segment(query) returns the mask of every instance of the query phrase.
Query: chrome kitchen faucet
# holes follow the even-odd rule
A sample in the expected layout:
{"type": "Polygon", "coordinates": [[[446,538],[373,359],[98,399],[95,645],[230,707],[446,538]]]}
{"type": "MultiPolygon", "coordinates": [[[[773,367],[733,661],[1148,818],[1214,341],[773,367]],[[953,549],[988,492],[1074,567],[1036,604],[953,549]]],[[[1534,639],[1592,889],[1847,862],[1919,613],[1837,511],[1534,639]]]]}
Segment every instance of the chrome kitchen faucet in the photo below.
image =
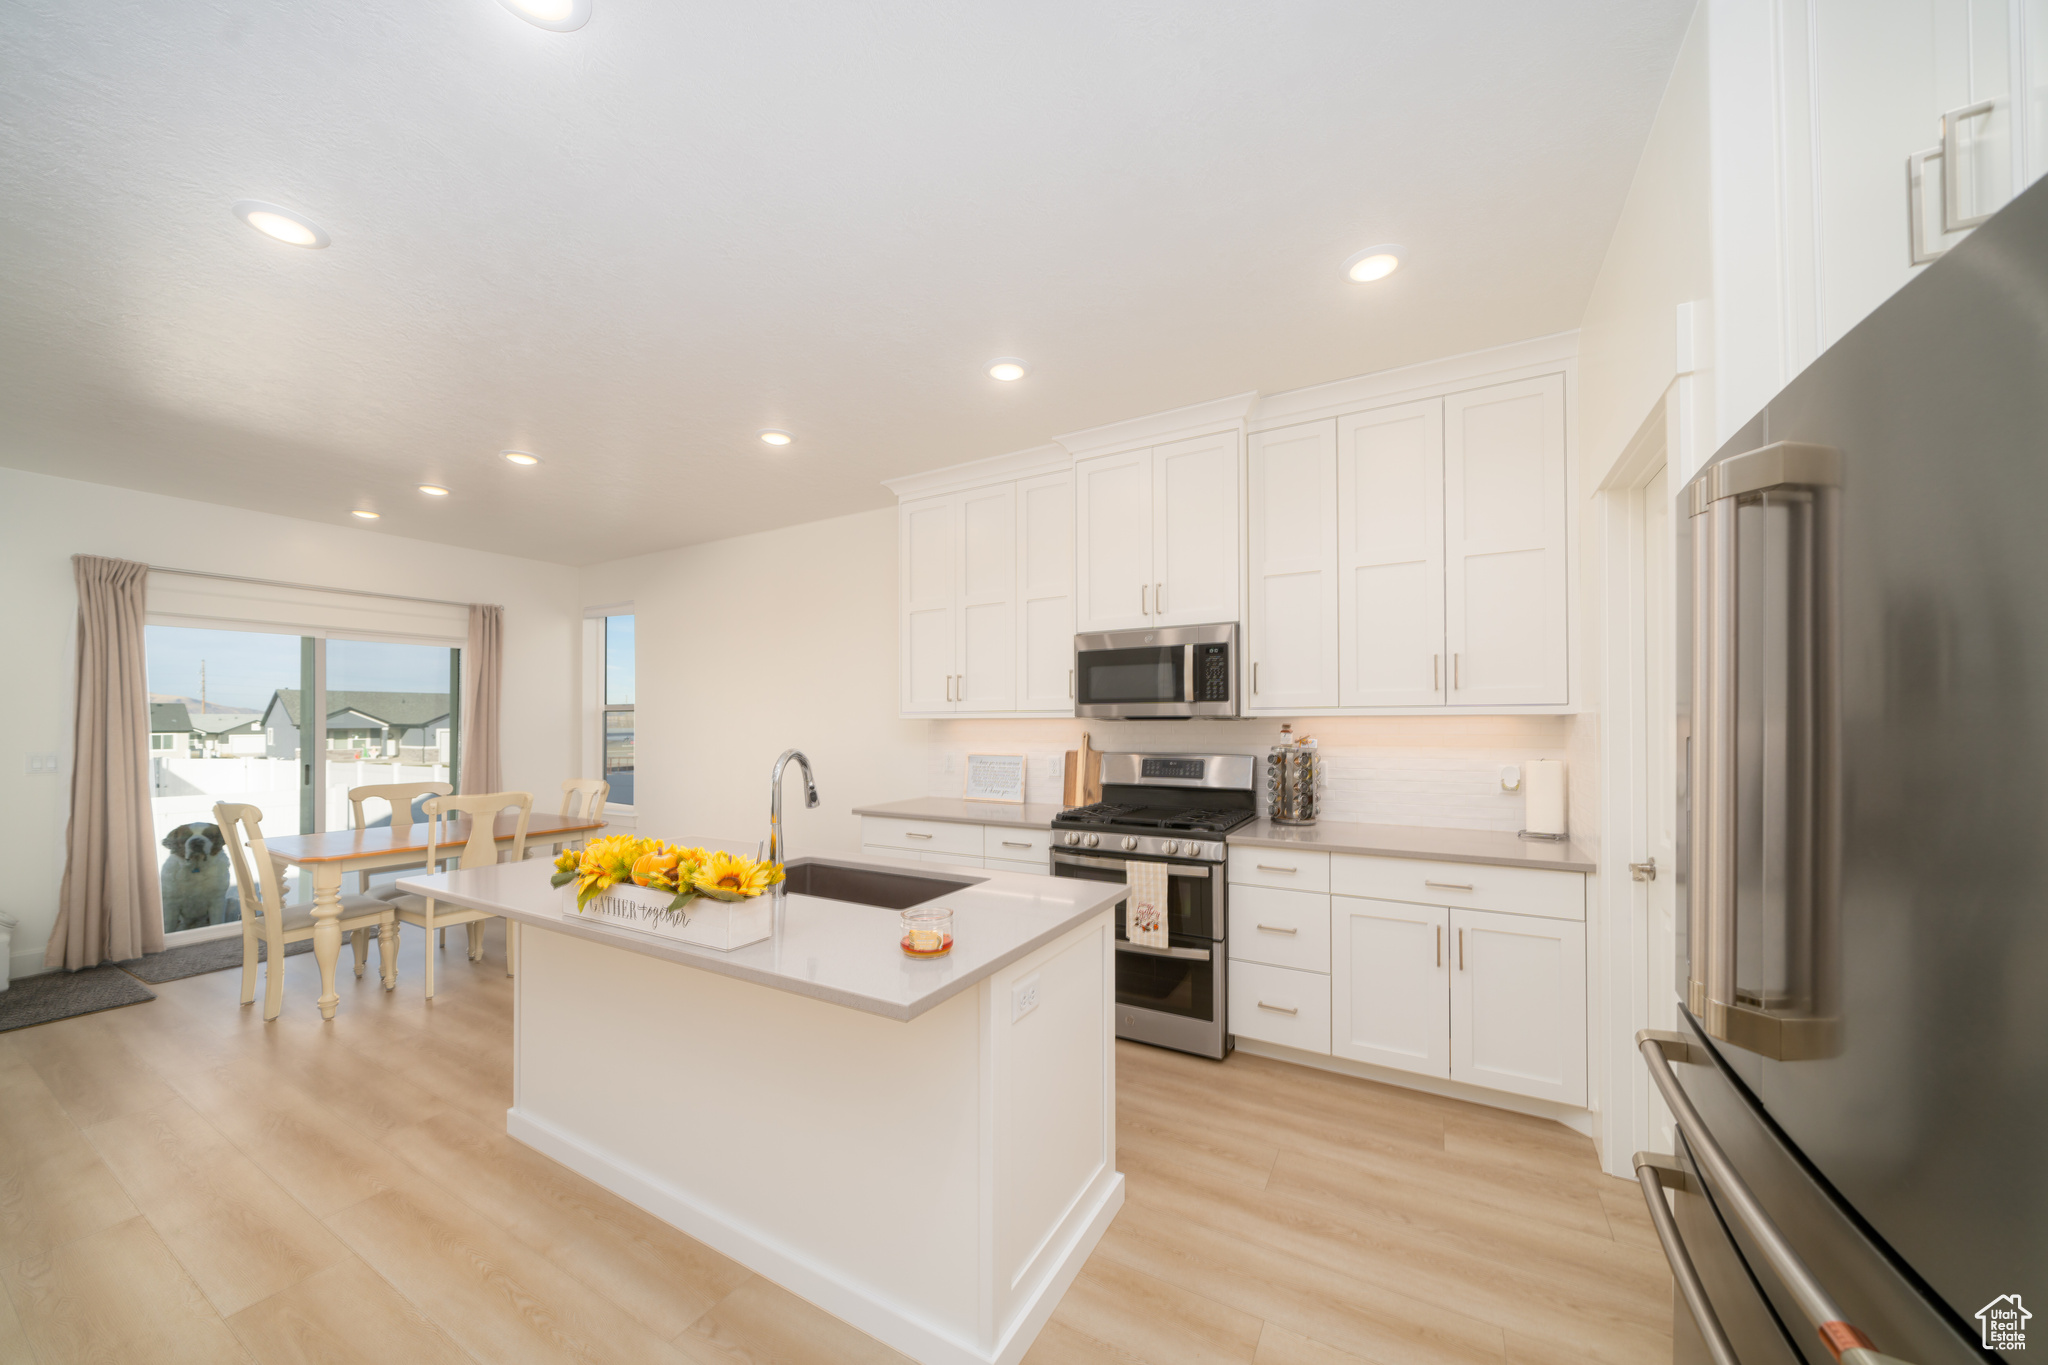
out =
{"type": "Polygon", "coordinates": [[[787,864],[787,856],[782,817],[782,779],[786,766],[793,758],[801,768],[806,791],[806,807],[815,809],[820,803],[808,758],[799,750],[790,749],[783,752],[775,762],[771,776],[771,797],[770,830],[767,848],[767,858],[770,863],[787,864]]]}

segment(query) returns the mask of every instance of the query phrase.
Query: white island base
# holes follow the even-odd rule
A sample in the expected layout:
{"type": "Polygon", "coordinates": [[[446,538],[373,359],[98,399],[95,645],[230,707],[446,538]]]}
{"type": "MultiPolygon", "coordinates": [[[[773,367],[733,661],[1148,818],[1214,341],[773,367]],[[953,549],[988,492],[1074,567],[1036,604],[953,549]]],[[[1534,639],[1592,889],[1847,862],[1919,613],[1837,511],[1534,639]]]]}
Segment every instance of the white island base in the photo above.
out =
{"type": "MultiPolygon", "coordinates": [[[[523,913],[515,992],[515,1096],[508,1133],[917,1361],[940,1365],[1017,1361],[1027,1349],[1123,1201],[1123,1177],[1114,1170],[1113,918],[1101,909],[905,1020],[669,960],[580,925],[551,928],[523,913]],[[1036,1007],[1015,1016],[1017,988],[1036,978],[1036,1007]]],[[[819,912],[878,917],[885,933],[894,913],[790,897],[792,925],[819,912]]],[[[1050,878],[995,876],[961,898],[1016,895],[1050,878]]],[[[908,994],[955,969],[898,955],[908,994]]],[[[802,978],[801,933],[787,935],[774,969],[802,978]]],[[[1052,882],[1062,894],[1097,884],[1052,882]]]]}

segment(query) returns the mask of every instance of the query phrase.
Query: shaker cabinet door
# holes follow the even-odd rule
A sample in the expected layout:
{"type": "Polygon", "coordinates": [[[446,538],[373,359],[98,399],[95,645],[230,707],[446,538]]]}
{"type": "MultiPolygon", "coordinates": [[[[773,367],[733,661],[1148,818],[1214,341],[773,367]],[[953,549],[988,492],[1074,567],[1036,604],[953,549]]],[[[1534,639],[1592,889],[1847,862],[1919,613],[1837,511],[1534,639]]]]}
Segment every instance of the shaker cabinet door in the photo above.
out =
{"type": "Polygon", "coordinates": [[[1450,683],[1444,624],[1443,401],[1432,399],[1345,416],[1337,420],[1336,474],[1338,621],[1341,705],[1348,706],[1442,706],[1450,683]]]}
{"type": "Polygon", "coordinates": [[[1229,432],[1162,445],[1152,450],[1152,587],[1150,624],[1171,626],[1240,621],[1240,466],[1238,434],[1229,432]]]}
{"type": "Polygon", "coordinates": [[[1448,396],[1444,401],[1444,530],[1446,631],[1449,660],[1449,703],[1455,707],[1566,703],[1568,602],[1563,376],[1551,375],[1448,396]]]}
{"type": "Polygon", "coordinates": [[[955,500],[950,495],[902,503],[899,508],[899,543],[901,622],[901,707],[905,714],[931,714],[955,711],[957,552],[955,500]]]}
{"type": "Polygon", "coordinates": [[[957,495],[959,539],[958,562],[959,642],[955,684],[956,710],[977,712],[1014,710],[1016,694],[1015,584],[1016,576],[1014,485],[1006,483],[957,495]]]}
{"type": "Polygon", "coordinates": [[[1332,1050],[1337,1056],[1431,1076],[1451,1076],[1449,1001],[1449,911],[1443,908],[1344,896],[1331,896],[1332,1050]]]}
{"type": "Polygon", "coordinates": [[[1245,683],[1247,712],[1291,712],[1338,705],[1336,606],[1336,423],[1329,419],[1255,434],[1249,452],[1251,598],[1248,623],[1250,671],[1245,683]]]}
{"type": "Polygon", "coordinates": [[[1078,609],[1076,631],[1092,632],[1155,625],[1152,613],[1152,568],[1153,488],[1151,451],[1143,450],[1075,462],[1078,609]]]}
{"type": "Polygon", "coordinates": [[[1018,711],[1073,714],[1074,556],[1074,479],[1068,472],[1028,479],[1017,484],[1017,597],[1018,711]]]}
{"type": "Polygon", "coordinates": [[[1451,1075],[1453,1079],[1573,1105],[1585,1105],[1587,1096],[1586,986],[1584,925],[1577,922],[1454,908],[1451,912],[1451,1075]]]}

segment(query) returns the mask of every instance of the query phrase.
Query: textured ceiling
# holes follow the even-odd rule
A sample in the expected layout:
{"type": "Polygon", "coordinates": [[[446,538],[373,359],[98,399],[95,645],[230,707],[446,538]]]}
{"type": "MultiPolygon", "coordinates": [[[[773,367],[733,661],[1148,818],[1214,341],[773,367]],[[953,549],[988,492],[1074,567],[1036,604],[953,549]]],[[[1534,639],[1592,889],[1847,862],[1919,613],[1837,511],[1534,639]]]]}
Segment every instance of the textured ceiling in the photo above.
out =
{"type": "Polygon", "coordinates": [[[563,35],[522,23],[494,0],[14,0],[0,39],[0,464],[327,521],[370,506],[386,531],[565,562],[592,562],[885,504],[879,479],[1043,443],[1056,434],[1252,389],[1277,391],[1575,327],[1680,41],[1691,0],[1478,0],[1474,3],[727,3],[597,0],[588,26],[563,35]],[[292,206],[333,236],[324,252],[275,244],[230,215],[244,197],[292,206]],[[1407,245],[1407,266],[1381,285],[1352,286],[1338,272],[1351,252],[1385,240],[1407,245]],[[982,373],[995,355],[1027,357],[1033,374],[1007,386],[982,373]],[[772,453],[753,436],[769,424],[794,430],[797,444],[772,453]],[[522,472],[495,457],[506,446],[534,450],[546,463],[522,472]],[[438,502],[412,491],[421,481],[455,489],[438,502]]]}

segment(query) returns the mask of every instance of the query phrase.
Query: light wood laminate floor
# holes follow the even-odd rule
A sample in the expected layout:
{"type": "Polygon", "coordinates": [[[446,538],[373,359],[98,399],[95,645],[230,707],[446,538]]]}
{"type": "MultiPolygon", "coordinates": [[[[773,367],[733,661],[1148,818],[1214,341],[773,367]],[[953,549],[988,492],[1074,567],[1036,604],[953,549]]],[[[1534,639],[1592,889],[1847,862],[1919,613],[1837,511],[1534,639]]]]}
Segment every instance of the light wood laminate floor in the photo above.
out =
{"type": "MultiPolygon", "coordinates": [[[[284,1017],[266,1027],[228,971],[161,985],[154,1002],[0,1036],[0,1362],[370,1362],[376,1365],[453,1362],[890,1362],[903,1357],[504,1136],[511,1091],[510,990],[495,922],[483,964],[469,964],[452,934],[433,1003],[420,995],[420,932],[406,928],[396,994],[341,970],[339,1017],[323,1024],[312,956],[288,958],[284,1017]]],[[[1671,1285],[1634,1185],[1600,1174],[1590,1142],[1554,1124],[1240,1055],[1221,1066],[1133,1045],[1119,1045],[1119,1155],[1128,1201],[1027,1358],[1028,1365],[1306,1365],[1669,1361],[1671,1285]]]]}

